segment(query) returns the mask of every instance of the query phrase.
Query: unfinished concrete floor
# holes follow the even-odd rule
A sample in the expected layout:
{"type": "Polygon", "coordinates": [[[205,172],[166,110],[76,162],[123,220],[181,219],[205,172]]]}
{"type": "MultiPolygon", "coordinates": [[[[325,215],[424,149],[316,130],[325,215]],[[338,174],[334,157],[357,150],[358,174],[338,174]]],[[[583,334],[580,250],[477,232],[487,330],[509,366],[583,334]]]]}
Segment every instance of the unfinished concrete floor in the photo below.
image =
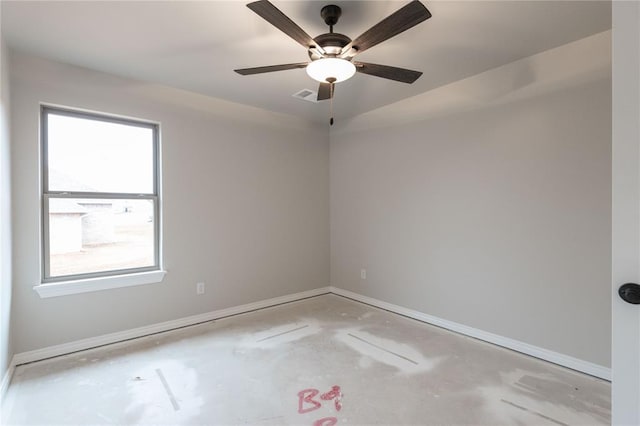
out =
{"type": "Polygon", "coordinates": [[[18,367],[5,402],[5,422],[12,425],[84,425],[109,424],[212,425],[241,424],[272,425],[420,424],[433,425],[590,425],[610,423],[610,386],[607,382],[333,295],[325,295],[268,309],[18,367]]]}

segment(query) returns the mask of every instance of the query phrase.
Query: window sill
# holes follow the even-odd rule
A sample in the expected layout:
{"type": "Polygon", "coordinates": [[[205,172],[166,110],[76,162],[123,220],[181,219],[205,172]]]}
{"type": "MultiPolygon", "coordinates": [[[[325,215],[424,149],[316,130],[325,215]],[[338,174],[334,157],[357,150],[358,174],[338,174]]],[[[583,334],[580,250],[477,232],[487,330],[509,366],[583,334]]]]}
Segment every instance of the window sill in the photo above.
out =
{"type": "Polygon", "coordinates": [[[97,291],[162,282],[167,271],[159,270],[161,271],[154,271],[104,277],[49,283],[34,286],[33,288],[41,298],[48,298],[97,291]]]}

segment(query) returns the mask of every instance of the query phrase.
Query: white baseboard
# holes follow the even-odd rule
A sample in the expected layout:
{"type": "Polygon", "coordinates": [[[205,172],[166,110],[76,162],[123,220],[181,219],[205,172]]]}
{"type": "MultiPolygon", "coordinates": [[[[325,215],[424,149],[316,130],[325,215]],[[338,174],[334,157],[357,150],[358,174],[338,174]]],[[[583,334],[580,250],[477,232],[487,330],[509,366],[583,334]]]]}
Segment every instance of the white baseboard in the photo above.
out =
{"type": "Polygon", "coordinates": [[[334,287],[330,287],[331,293],[349,298],[423,322],[430,324],[490,343],[503,347],[581,372],[606,380],[611,381],[611,369],[606,367],[519,341],[440,318],[420,312],[349,291],[334,287]]]}
{"type": "Polygon", "coordinates": [[[76,341],[21,353],[15,354],[8,369],[3,378],[0,389],[0,398],[4,396],[16,366],[23,364],[141,337],[226,317],[329,293],[333,293],[433,325],[544,360],[606,380],[611,380],[611,369],[606,367],[519,341],[440,318],[335,287],[326,287],[283,296],[179,319],[76,341]]]}
{"type": "Polygon", "coordinates": [[[4,399],[6,394],[14,373],[16,365],[15,361],[15,357],[12,357],[9,364],[7,369],[2,378],[2,380],[0,383],[0,413],[4,412],[1,408],[3,407],[4,399]]]}
{"type": "Polygon", "coordinates": [[[220,310],[150,325],[133,329],[103,335],[21,353],[15,354],[13,360],[15,366],[101,346],[146,336],[179,328],[256,310],[320,295],[330,293],[329,287],[325,287],[307,291],[283,296],[220,310]]]}

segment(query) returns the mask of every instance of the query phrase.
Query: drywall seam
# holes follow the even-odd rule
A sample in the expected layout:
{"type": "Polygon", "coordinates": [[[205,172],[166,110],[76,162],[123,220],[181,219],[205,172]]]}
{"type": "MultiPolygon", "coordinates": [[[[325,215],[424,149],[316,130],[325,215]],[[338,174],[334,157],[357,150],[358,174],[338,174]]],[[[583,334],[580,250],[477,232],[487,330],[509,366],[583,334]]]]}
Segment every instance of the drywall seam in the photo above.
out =
{"type": "Polygon", "coordinates": [[[549,350],[516,340],[457,323],[397,305],[386,302],[346,290],[331,286],[330,291],[331,293],[351,299],[389,311],[474,338],[509,349],[547,361],[565,367],[606,380],[611,381],[611,369],[600,365],[549,350]]]}
{"type": "Polygon", "coordinates": [[[12,365],[16,366],[97,347],[129,340],[172,330],[230,316],[249,312],[269,307],[329,293],[329,286],[316,289],[292,294],[205,313],[137,328],[103,335],[20,353],[14,355],[12,365]]]}
{"type": "Polygon", "coordinates": [[[7,369],[0,383],[0,414],[2,411],[2,407],[4,403],[4,399],[13,376],[15,369],[16,365],[15,361],[15,357],[12,357],[10,361],[7,369]]]}

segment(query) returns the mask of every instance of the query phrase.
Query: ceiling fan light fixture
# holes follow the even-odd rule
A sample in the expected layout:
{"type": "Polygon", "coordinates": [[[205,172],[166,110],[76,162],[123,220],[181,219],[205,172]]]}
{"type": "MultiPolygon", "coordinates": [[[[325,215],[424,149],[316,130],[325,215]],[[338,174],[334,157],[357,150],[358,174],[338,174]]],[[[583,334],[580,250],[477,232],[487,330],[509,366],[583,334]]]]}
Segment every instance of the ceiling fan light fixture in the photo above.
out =
{"type": "Polygon", "coordinates": [[[348,60],[339,58],[322,58],[311,62],[306,68],[307,73],[311,78],[322,83],[326,83],[330,79],[335,79],[336,83],[347,80],[355,74],[356,68],[354,64],[348,60]]]}

